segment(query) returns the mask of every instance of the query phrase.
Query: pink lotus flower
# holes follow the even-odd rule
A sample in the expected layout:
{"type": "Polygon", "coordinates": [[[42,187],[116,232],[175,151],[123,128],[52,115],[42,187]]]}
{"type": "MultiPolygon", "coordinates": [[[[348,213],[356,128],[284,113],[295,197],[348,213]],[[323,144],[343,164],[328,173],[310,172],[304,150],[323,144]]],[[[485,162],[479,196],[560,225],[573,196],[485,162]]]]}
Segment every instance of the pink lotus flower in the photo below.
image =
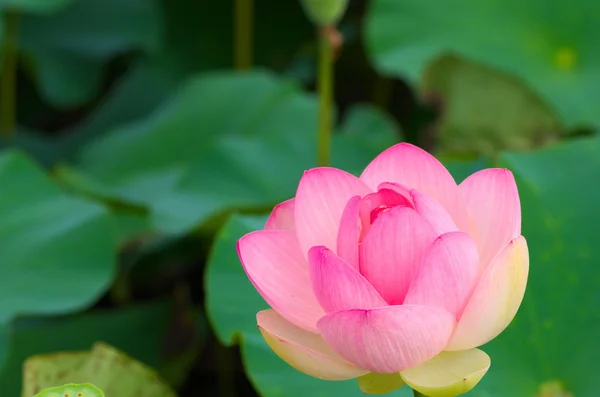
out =
{"type": "Polygon", "coordinates": [[[528,249],[521,231],[520,199],[511,171],[503,169],[487,169],[474,173],[458,186],[443,165],[427,152],[408,144],[399,144],[383,152],[370,163],[359,178],[335,168],[316,168],[305,172],[298,186],[296,197],[275,207],[263,230],[249,233],[238,241],[238,254],[249,279],[272,309],[257,313],[258,327],[271,348],[292,367],[311,376],[328,380],[359,378],[359,386],[367,393],[384,393],[406,384],[428,396],[455,396],[470,390],[483,376],[491,364],[489,357],[477,348],[501,333],[513,319],[523,298],[528,274],[528,249]]]}

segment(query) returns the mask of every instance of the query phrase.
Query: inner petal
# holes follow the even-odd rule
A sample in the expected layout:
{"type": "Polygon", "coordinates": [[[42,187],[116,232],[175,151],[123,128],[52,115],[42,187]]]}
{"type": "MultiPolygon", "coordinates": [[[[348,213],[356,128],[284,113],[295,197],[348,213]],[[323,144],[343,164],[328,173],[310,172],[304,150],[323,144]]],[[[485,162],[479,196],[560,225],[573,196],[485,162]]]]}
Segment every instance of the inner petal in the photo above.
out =
{"type": "Polygon", "coordinates": [[[413,207],[409,199],[396,191],[388,188],[380,188],[377,192],[369,194],[362,198],[359,203],[359,214],[362,227],[361,238],[365,236],[370,227],[381,214],[396,206],[413,207]]]}
{"type": "Polygon", "coordinates": [[[407,291],[420,265],[425,253],[436,238],[437,234],[427,221],[412,208],[401,206],[396,207],[381,214],[368,232],[359,246],[359,268],[361,273],[375,288],[390,305],[402,304],[407,291]]]}
{"type": "Polygon", "coordinates": [[[337,238],[337,254],[350,265],[356,269],[359,269],[359,247],[371,226],[382,214],[397,206],[414,208],[410,196],[410,191],[388,183],[386,187],[382,185],[378,191],[362,196],[354,196],[347,202],[341,217],[337,238]],[[402,194],[406,190],[406,196],[402,194]]]}
{"type": "Polygon", "coordinates": [[[435,200],[423,193],[413,189],[410,191],[410,195],[413,201],[413,205],[415,209],[436,231],[440,235],[451,232],[458,231],[458,228],[445,208],[435,200]]]}

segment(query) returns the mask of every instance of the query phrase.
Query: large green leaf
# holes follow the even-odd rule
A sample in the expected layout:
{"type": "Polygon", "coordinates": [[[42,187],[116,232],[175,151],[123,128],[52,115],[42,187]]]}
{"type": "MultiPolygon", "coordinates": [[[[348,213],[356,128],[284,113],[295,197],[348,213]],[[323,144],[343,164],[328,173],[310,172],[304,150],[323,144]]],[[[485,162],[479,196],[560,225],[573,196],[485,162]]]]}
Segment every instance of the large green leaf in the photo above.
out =
{"type": "MultiPolygon", "coordinates": [[[[0,157],[0,184],[4,187],[0,201],[0,278],[4,286],[0,290],[0,344],[5,346],[8,322],[20,314],[41,314],[64,313],[83,308],[97,300],[109,286],[115,272],[116,233],[112,218],[105,208],[89,201],[69,196],[53,183],[39,168],[19,152],[4,152],[0,157]]],[[[0,347],[0,363],[4,362],[8,350],[0,347]]]]}
{"type": "Polygon", "coordinates": [[[600,125],[600,113],[596,110],[600,95],[596,88],[600,83],[600,76],[596,71],[600,66],[600,54],[597,50],[597,43],[600,38],[595,21],[600,12],[600,3],[592,0],[549,2],[534,0],[515,0],[497,1],[461,0],[449,2],[441,2],[433,0],[375,0],[371,3],[366,36],[371,56],[380,70],[388,74],[405,76],[414,82],[418,80],[426,65],[435,57],[447,52],[452,52],[487,64],[509,73],[525,81],[539,93],[543,99],[553,106],[568,125],[600,125]]]}
{"type": "Polygon", "coordinates": [[[112,219],[105,208],[94,203],[67,195],[51,182],[42,171],[21,154],[14,152],[0,154],[0,183],[3,188],[0,204],[0,278],[4,284],[0,291],[0,323],[4,323],[17,314],[30,314],[63,313],[82,308],[92,303],[104,292],[111,281],[115,271],[115,231],[112,219]]]}
{"type": "MultiPolygon", "coordinates": [[[[241,343],[244,362],[248,376],[256,389],[263,397],[287,396],[291,397],[310,396],[326,397],[339,396],[358,397],[363,396],[356,381],[336,382],[329,382],[316,379],[303,374],[290,367],[275,355],[267,345],[256,327],[256,313],[268,307],[252,286],[244,272],[237,256],[235,246],[238,239],[247,233],[264,227],[265,217],[234,215],[218,234],[208,266],[205,281],[207,313],[220,341],[226,345],[241,343]]],[[[409,397],[413,394],[408,388],[403,388],[392,395],[409,397]]]]}
{"type": "Polygon", "coordinates": [[[597,338],[600,333],[600,281],[598,267],[600,256],[597,239],[600,214],[597,207],[600,200],[600,186],[596,182],[600,173],[600,137],[583,139],[531,153],[507,153],[501,156],[501,163],[515,172],[522,202],[523,234],[527,239],[530,252],[530,274],[526,296],[515,321],[508,330],[483,348],[492,357],[492,368],[473,392],[473,396],[534,396],[543,383],[558,381],[574,396],[589,397],[598,396],[598,386],[595,377],[600,350],[597,338]]]}
{"type": "Polygon", "coordinates": [[[148,62],[142,62],[132,65],[130,70],[118,79],[85,119],[63,131],[59,136],[53,136],[49,137],[22,127],[17,129],[14,138],[11,142],[0,142],[0,148],[15,147],[27,152],[45,167],[51,167],[57,164],[74,158],[80,149],[94,139],[120,126],[146,117],[162,105],[165,100],[171,96],[177,87],[176,82],[148,62]]]}
{"type": "MultiPolygon", "coordinates": [[[[153,226],[160,230],[178,233],[186,231],[225,211],[238,208],[258,210],[266,208],[293,195],[298,180],[304,170],[316,164],[316,142],[317,104],[313,96],[302,93],[295,84],[262,72],[244,74],[221,73],[204,75],[187,82],[176,96],[150,118],[119,129],[93,144],[82,153],[76,172],[96,194],[149,208],[153,226]]],[[[399,135],[389,117],[369,107],[359,107],[348,119],[337,137],[333,159],[336,164],[362,167],[378,152],[398,139],[399,135]],[[379,131],[370,131],[373,126],[379,131]]]]}
{"type": "Polygon", "coordinates": [[[104,79],[104,72],[107,62],[114,56],[135,50],[151,53],[160,50],[162,37],[162,19],[157,0],[130,0],[125,2],[118,0],[77,0],[55,13],[47,15],[33,14],[24,16],[21,22],[20,47],[22,52],[30,62],[40,87],[42,96],[54,105],[65,107],[78,105],[92,98],[98,91],[104,79]]]}
{"type": "Polygon", "coordinates": [[[127,124],[146,117],[160,107],[163,102],[171,96],[177,87],[176,83],[147,62],[141,62],[136,64],[118,80],[85,120],[66,131],[64,139],[56,139],[60,158],[71,157],[85,144],[120,125],[127,124]]]}

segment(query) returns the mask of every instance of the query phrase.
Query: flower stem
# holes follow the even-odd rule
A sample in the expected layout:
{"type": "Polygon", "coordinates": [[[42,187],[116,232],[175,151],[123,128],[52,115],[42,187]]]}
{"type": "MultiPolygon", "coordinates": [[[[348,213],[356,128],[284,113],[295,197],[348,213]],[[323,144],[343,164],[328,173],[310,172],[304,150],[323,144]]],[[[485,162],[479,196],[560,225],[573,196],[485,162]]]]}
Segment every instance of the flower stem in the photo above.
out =
{"type": "Polygon", "coordinates": [[[333,84],[334,64],[333,60],[334,49],[330,33],[333,28],[325,28],[320,31],[319,38],[318,73],[317,81],[319,98],[320,103],[319,108],[319,120],[318,139],[317,158],[319,166],[327,166],[330,162],[331,139],[333,123],[333,84]]]}
{"type": "Polygon", "coordinates": [[[0,81],[0,135],[7,140],[12,138],[15,128],[16,77],[17,67],[19,24],[19,14],[17,10],[13,9],[9,9],[5,11],[4,30],[4,37],[3,37],[1,58],[2,66],[0,81]]]}
{"type": "Polygon", "coordinates": [[[234,27],[235,47],[235,57],[234,62],[236,70],[246,70],[252,67],[253,59],[253,0],[236,0],[234,13],[235,21],[234,27]]]}

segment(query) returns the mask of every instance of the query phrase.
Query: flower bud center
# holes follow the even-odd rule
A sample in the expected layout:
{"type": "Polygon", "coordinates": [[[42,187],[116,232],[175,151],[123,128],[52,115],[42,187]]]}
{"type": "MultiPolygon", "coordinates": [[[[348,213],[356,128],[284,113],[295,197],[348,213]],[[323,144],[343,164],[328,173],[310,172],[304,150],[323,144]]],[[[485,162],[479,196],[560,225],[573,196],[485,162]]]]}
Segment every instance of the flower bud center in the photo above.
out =
{"type": "Polygon", "coordinates": [[[383,188],[385,189],[379,189],[377,192],[369,194],[361,199],[360,204],[360,210],[361,234],[361,241],[372,225],[378,218],[383,213],[397,206],[407,206],[412,207],[412,203],[405,197],[401,194],[391,189],[383,188]]]}
{"type": "Polygon", "coordinates": [[[381,214],[385,212],[394,207],[394,205],[382,205],[372,210],[370,214],[370,221],[372,225],[379,216],[381,214]]]}

